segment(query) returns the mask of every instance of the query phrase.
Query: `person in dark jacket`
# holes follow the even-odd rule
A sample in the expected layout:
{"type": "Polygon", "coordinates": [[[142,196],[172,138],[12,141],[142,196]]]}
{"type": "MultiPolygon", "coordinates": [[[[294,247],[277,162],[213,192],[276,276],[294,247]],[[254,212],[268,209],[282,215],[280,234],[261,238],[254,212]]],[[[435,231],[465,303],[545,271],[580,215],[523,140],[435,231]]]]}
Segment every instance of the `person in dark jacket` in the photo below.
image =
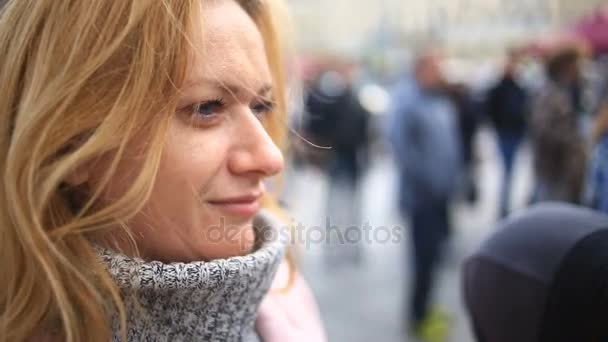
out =
{"type": "Polygon", "coordinates": [[[523,86],[518,83],[516,76],[516,71],[520,58],[519,52],[511,51],[504,69],[503,75],[500,79],[488,92],[486,110],[498,136],[498,143],[504,166],[504,178],[502,188],[500,203],[501,216],[506,216],[509,210],[511,181],[515,159],[519,147],[524,137],[526,129],[526,119],[528,103],[528,95],[523,86]]]}
{"type": "Polygon", "coordinates": [[[367,146],[369,114],[362,106],[359,101],[347,66],[338,66],[340,67],[329,68],[322,73],[307,96],[306,103],[306,108],[309,115],[307,122],[306,129],[315,144],[330,148],[328,152],[332,154],[332,161],[327,165],[330,176],[334,178],[345,178],[351,186],[355,187],[360,177],[363,166],[360,159],[360,154],[367,146]]]}
{"type": "Polygon", "coordinates": [[[336,236],[345,234],[348,228],[361,226],[359,185],[366,165],[368,141],[369,112],[364,109],[359,100],[353,80],[354,66],[344,62],[337,62],[327,66],[313,86],[305,101],[308,114],[306,129],[313,143],[325,147],[322,152],[325,156],[324,168],[330,178],[326,208],[327,215],[326,226],[330,240],[330,246],[327,250],[330,264],[341,262],[359,263],[362,257],[362,249],[359,243],[343,242],[336,236]]]}

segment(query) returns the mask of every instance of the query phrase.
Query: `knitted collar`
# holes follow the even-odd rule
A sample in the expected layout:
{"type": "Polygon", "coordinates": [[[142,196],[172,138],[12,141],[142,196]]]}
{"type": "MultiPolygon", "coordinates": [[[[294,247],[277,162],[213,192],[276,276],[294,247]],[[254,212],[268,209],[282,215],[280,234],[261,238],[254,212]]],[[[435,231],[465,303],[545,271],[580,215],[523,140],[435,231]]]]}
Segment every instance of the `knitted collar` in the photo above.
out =
{"type": "MultiPolygon", "coordinates": [[[[127,329],[129,341],[259,341],[254,329],[255,320],[258,307],[270,287],[276,271],[284,256],[285,248],[285,240],[280,237],[280,223],[266,212],[261,212],[254,221],[258,242],[256,250],[249,255],[205,262],[179,263],[168,264],[156,261],[148,262],[141,259],[128,257],[109,250],[100,250],[100,256],[122,292],[127,312],[128,325],[127,329]]],[[[114,341],[120,340],[118,327],[115,319],[114,328],[114,341]]]]}

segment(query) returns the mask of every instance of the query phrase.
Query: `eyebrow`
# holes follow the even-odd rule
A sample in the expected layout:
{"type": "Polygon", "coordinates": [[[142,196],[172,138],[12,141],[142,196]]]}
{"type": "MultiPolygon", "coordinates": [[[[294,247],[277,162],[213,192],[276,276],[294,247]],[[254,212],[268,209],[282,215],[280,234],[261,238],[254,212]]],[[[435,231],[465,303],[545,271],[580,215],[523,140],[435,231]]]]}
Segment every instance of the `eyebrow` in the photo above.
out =
{"type": "MultiPolygon", "coordinates": [[[[231,94],[237,96],[244,91],[251,91],[251,90],[235,83],[222,82],[218,80],[206,78],[202,78],[189,82],[184,83],[186,88],[204,85],[211,86],[215,88],[231,94]]],[[[270,83],[265,83],[254,93],[258,96],[266,95],[271,92],[273,87],[270,83]]]]}

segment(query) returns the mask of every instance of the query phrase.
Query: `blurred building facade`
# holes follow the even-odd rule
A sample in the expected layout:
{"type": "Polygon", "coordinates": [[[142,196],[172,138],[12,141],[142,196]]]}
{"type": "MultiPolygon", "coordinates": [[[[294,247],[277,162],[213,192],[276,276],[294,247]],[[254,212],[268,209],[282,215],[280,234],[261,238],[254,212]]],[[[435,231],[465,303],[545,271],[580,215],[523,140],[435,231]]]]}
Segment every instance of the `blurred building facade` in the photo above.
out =
{"type": "Polygon", "coordinates": [[[381,0],[377,1],[359,0],[291,0],[290,5],[297,29],[298,46],[305,51],[327,51],[331,53],[356,54],[371,48],[396,44],[406,42],[410,45],[417,42],[438,42],[449,49],[468,51],[475,53],[491,52],[502,48],[506,45],[552,32],[569,25],[582,16],[607,3],[607,0],[430,0],[381,0]]]}

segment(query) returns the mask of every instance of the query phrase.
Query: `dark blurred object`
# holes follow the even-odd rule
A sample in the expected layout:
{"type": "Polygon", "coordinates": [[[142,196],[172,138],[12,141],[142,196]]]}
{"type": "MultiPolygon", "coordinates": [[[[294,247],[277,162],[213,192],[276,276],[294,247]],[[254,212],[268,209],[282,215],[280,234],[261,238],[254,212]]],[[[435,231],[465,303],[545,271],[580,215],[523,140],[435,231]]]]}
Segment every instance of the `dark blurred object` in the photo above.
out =
{"type": "Polygon", "coordinates": [[[573,203],[580,203],[587,158],[586,143],[579,122],[581,111],[580,95],[581,91],[581,82],[579,61],[580,57],[577,51],[573,49],[566,49],[555,54],[547,63],[546,68],[549,80],[533,101],[531,124],[530,129],[537,185],[534,201],[561,201],[573,203]]]}
{"type": "Polygon", "coordinates": [[[528,110],[528,95],[526,90],[519,83],[516,78],[516,72],[521,56],[518,51],[512,50],[509,54],[502,76],[499,80],[488,92],[485,109],[496,131],[498,138],[498,144],[502,158],[504,167],[504,175],[501,194],[500,204],[501,216],[504,217],[508,214],[509,208],[511,189],[511,182],[516,154],[523,140],[526,130],[526,125],[528,110]]]}
{"type": "Polygon", "coordinates": [[[481,248],[466,261],[463,270],[464,299],[470,316],[477,342],[539,342],[607,341],[608,336],[605,321],[608,310],[608,291],[606,279],[608,271],[608,217],[586,209],[560,204],[547,204],[535,208],[504,223],[497,232],[484,243],[481,248]]]}

